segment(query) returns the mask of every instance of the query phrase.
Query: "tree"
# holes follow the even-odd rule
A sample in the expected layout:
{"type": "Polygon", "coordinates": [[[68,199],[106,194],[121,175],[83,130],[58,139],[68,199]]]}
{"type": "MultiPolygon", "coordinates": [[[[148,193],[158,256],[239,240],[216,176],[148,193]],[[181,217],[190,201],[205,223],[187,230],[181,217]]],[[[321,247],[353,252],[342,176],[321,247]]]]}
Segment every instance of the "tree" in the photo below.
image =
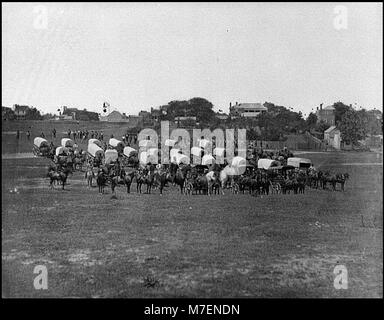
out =
{"type": "Polygon", "coordinates": [[[307,131],[308,130],[312,129],[310,128],[315,128],[317,123],[318,118],[317,118],[316,114],[311,112],[308,116],[306,120],[307,131]]]}
{"type": "Polygon", "coordinates": [[[324,132],[326,130],[331,126],[328,124],[323,120],[321,120],[316,126],[316,130],[320,132],[324,132]]]}
{"type": "Polygon", "coordinates": [[[29,120],[42,120],[43,118],[39,110],[38,110],[34,107],[30,107],[32,108],[28,108],[26,112],[26,119],[29,120]]]}
{"type": "Polygon", "coordinates": [[[341,132],[341,136],[342,140],[348,143],[353,144],[357,144],[358,140],[363,140],[366,136],[366,120],[362,112],[358,112],[352,109],[345,112],[339,124],[339,128],[341,132]]]}
{"type": "Polygon", "coordinates": [[[337,124],[341,121],[344,114],[348,111],[353,110],[353,108],[352,107],[345,104],[339,101],[339,102],[334,103],[333,106],[335,109],[335,123],[337,124]]]}

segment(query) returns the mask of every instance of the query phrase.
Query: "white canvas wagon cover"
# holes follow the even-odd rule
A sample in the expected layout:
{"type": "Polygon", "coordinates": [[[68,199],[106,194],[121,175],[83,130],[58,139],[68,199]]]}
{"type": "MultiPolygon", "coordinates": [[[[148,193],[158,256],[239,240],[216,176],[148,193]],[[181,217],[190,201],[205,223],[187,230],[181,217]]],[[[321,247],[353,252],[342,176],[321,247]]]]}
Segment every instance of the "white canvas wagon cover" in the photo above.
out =
{"type": "Polygon", "coordinates": [[[173,147],[175,145],[176,141],[171,139],[166,139],[165,142],[165,146],[173,147]]]}
{"type": "Polygon", "coordinates": [[[123,142],[117,139],[113,138],[112,137],[109,141],[109,145],[116,148],[117,147],[120,145],[124,146],[123,142]]]}
{"type": "Polygon", "coordinates": [[[150,155],[146,152],[145,151],[140,153],[140,163],[145,165],[149,163],[155,164],[157,163],[156,158],[156,157],[150,155]]]}
{"type": "Polygon", "coordinates": [[[34,140],[34,145],[38,147],[39,149],[42,146],[47,146],[49,145],[47,140],[43,138],[39,137],[36,137],[34,140]]]}
{"type": "Polygon", "coordinates": [[[147,153],[151,156],[157,156],[159,151],[157,148],[151,148],[149,149],[148,149],[147,153]]]}
{"type": "Polygon", "coordinates": [[[192,147],[191,150],[191,154],[197,157],[200,157],[202,153],[203,150],[199,147],[192,147]]]}
{"type": "Polygon", "coordinates": [[[312,165],[312,161],[310,159],[294,157],[292,157],[287,159],[287,165],[290,165],[295,167],[296,168],[305,167],[309,167],[312,165]]]}
{"type": "Polygon", "coordinates": [[[56,156],[62,155],[63,154],[67,154],[68,152],[68,148],[64,147],[60,146],[62,147],[57,147],[55,151],[56,156]]]}
{"type": "Polygon", "coordinates": [[[232,159],[232,166],[236,168],[245,167],[246,167],[246,159],[242,158],[244,157],[237,156],[232,159]]]}
{"type": "Polygon", "coordinates": [[[128,146],[123,149],[123,153],[126,157],[130,157],[132,155],[137,152],[136,149],[135,149],[131,147],[128,146]]]}
{"type": "Polygon", "coordinates": [[[280,162],[276,161],[277,160],[267,159],[259,159],[258,162],[258,167],[259,169],[263,169],[267,170],[272,167],[275,167],[280,166],[280,162]]]}
{"type": "Polygon", "coordinates": [[[102,148],[102,143],[97,139],[92,138],[94,139],[89,139],[88,142],[88,144],[94,143],[95,144],[101,148],[102,148]]]}
{"type": "Polygon", "coordinates": [[[206,139],[200,139],[199,142],[199,147],[202,148],[206,148],[210,145],[210,141],[206,139]]]}
{"type": "Polygon", "coordinates": [[[181,150],[176,148],[172,148],[170,151],[170,158],[173,159],[176,155],[181,153],[181,150]]]}
{"type": "Polygon", "coordinates": [[[89,154],[93,157],[100,156],[102,156],[104,153],[103,149],[102,149],[98,146],[95,144],[89,144],[87,150],[89,154]]]}
{"type": "Polygon", "coordinates": [[[209,165],[214,163],[215,162],[215,158],[211,155],[204,155],[202,159],[202,160],[201,164],[204,165],[209,165]]]}
{"type": "Polygon", "coordinates": [[[73,147],[74,143],[74,141],[68,138],[62,138],[61,142],[61,146],[66,147],[73,147]]]}
{"type": "Polygon", "coordinates": [[[108,164],[117,160],[118,158],[118,152],[116,150],[110,149],[105,151],[105,163],[108,164]]]}
{"type": "Polygon", "coordinates": [[[221,148],[217,147],[213,150],[213,154],[217,156],[222,157],[224,156],[225,148],[221,148]]]}
{"type": "Polygon", "coordinates": [[[178,165],[182,163],[185,164],[189,164],[190,162],[190,161],[189,157],[183,154],[178,153],[173,157],[172,158],[171,162],[174,163],[178,164],[178,165]]]}

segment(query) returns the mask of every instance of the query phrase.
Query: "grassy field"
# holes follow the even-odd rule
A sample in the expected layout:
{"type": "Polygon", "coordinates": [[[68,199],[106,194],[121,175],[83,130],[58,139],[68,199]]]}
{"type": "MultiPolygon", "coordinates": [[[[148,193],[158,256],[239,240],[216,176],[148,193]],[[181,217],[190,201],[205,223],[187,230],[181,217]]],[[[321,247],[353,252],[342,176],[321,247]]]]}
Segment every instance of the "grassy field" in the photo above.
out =
{"type": "Polygon", "coordinates": [[[82,175],[77,173],[70,177],[66,191],[50,190],[45,176],[47,160],[39,158],[31,159],[10,159],[2,161],[2,293],[8,297],[290,297],[382,297],[382,225],[382,165],[382,155],[373,153],[315,153],[306,155],[320,167],[349,173],[351,177],[346,186],[346,191],[309,190],[303,195],[276,195],[253,197],[248,195],[202,196],[183,196],[170,186],[161,197],[157,191],[152,195],[132,193],[128,195],[122,186],[117,189],[117,199],[112,199],[110,189],[105,195],[99,195],[96,188],[88,189],[82,175]],[[48,267],[48,290],[35,290],[33,286],[33,268],[39,264],[48,267]],[[334,289],[334,267],[340,264],[346,266],[348,273],[348,290],[334,289]]]}

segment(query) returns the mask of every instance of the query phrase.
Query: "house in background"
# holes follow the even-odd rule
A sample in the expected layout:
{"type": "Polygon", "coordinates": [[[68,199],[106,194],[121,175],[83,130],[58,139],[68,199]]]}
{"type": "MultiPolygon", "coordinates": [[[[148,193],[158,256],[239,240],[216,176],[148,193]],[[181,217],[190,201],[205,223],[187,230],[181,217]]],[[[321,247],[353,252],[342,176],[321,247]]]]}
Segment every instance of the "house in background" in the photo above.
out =
{"type": "Polygon", "coordinates": [[[322,108],[322,104],[320,104],[320,107],[317,107],[316,115],[317,117],[317,122],[323,121],[327,124],[331,126],[335,126],[335,108],[332,106],[328,106],[324,108],[322,108]]]}
{"type": "Polygon", "coordinates": [[[109,115],[100,116],[100,121],[115,122],[129,122],[128,117],[127,117],[118,111],[116,110],[113,111],[108,114],[109,115]]]}
{"type": "Polygon", "coordinates": [[[327,146],[330,146],[338,150],[342,149],[341,148],[341,134],[340,130],[335,127],[337,126],[332,126],[325,130],[324,133],[324,141],[326,142],[327,146]]]}
{"type": "Polygon", "coordinates": [[[268,109],[260,103],[240,103],[236,102],[236,104],[232,106],[232,103],[230,103],[230,108],[229,106],[230,114],[231,118],[242,117],[256,117],[260,115],[260,114],[268,111],[268,109]]]}
{"type": "Polygon", "coordinates": [[[29,107],[25,105],[19,105],[15,104],[14,107],[14,113],[17,120],[24,120],[26,119],[26,115],[29,109],[29,107]]]}

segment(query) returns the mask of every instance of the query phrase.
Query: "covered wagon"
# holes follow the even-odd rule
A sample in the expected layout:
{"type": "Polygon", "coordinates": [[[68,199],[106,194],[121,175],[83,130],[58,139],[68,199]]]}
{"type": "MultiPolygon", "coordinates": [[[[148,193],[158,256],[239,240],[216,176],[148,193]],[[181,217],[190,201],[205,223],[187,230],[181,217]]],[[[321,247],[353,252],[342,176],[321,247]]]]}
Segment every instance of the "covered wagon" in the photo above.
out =
{"type": "Polygon", "coordinates": [[[40,137],[36,137],[34,140],[33,151],[34,154],[38,156],[48,156],[50,152],[50,149],[48,141],[45,139],[40,137]]]}
{"type": "Polygon", "coordinates": [[[199,147],[192,147],[191,150],[191,154],[197,157],[200,157],[203,151],[203,149],[199,147]]]}
{"type": "Polygon", "coordinates": [[[207,166],[215,163],[215,158],[211,155],[205,155],[202,157],[202,161],[201,164],[205,166],[207,166]]]}
{"type": "Polygon", "coordinates": [[[149,163],[153,164],[157,164],[158,161],[157,157],[152,156],[145,151],[144,151],[140,153],[139,160],[141,165],[145,165],[149,163]]]}
{"type": "Polygon", "coordinates": [[[113,138],[112,137],[109,141],[109,147],[113,149],[118,151],[118,153],[123,153],[123,150],[125,146],[123,142],[117,139],[113,138]]]}
{"type": "Polygon", "coordinates": [[[172,148],[170,151],[170,158],[171,160],[179,154],[181,153],[181,150],[177,148],[172,148]]]}
{"type": "Polygon", "coordinates": [[[241,174],[242,174],[246,171],[247,165],[246,159],[242,157],[238,156],[237,156],[232,159],[231,165],[235,170],[238,175],[241,174]]]}
{"type": "Polygon", "coordinates": [[[220,157],[224,157],[225,152],[225,148],[216,147],[213,151],[213,155],[220,157]]]}
{"type": "Polygon", "coordinates": [[[288,166],[292,166],[296,168],[308,168],[312,166],[312,162],[310,159],[294,157],[291,157],[287,159],[287,164],[288,166]]]}
{"type": "Polygon", "coordinates": [[[259,159],[257,165],[258,169],[263,169],[267,170],[271,168],[272,167],[277,167],[281,166],[281,163],[279,161],[270,159],[259,159]]]}
{"type": "Polygon", "coordinates": [[[209,147],[211,143],[209,140],[205,139],[201,139],[198,141],[199,145],[200,148],[204,148],[205,149],[209,147]]]}
{"type": "Polygon", "coordinates": [[[106,150],[104,154],[105,160],[105,164],[110,164],[116,162],[118,158],[118,154],[117,150],[111,149],[107,150],[106,150]]]}
{"type": "Polygon", "coordinates": [[[172,147],[174,147],[175,143],[176,145],[176,140],[168,139],[166,139],[165,142],[165,146],[172,147]]]}
{"type": "Polygon", "coordinates": [[[74,144],[75,144],[73,140],[68,138],[62,138],[61,141],[61,146],[64,147],[69,148],[73,148],[74,144]]]}
{"type": "Polygon", "coordinates": [[[58,156],[63,155],[67,155],[69,150],[68,149],[68,148],[60,146],[61,147],[57,147],[55,151],[55,155],[58,156]]]}
{"type": "Polygon", "coordinates": [[[123,155],[122,162],[123,166],[133,167],[137,164],[138,160],[137,155],[138,154],[137,150],[131,147],[127,146],[123,149],[123,155]]]}
{"type": "Polygon", "coordinates": [[[98,166],[102,163],[102,159],[104,155],[104,150],[95,144],[94,145],[93,143],[88,145],[87,152],[88,163],[92,166],[98,166]]]}
{"type": "Polygon", "coordinates": [[[88,142],[88,144],[93,144],[91,143],[95,144],[101,148],[103,148],[103,145],[100,140],[92,138],[93,139],[89,139],[88,142]]]}
{"type": "Polygon", "coordinates": [[[128,158],[135,155],[136,153],[137,155],[137,150],[131,147],[127,146],[125,147],[124,147],[123,151],[123,155],[128,158]]]}
{"type": "Polygon", "coordinates": [[[178,165],[183,164],[187,165],[190,164],[190,158],[187,156],[183,154],[177,153],[172,159],[171,157],[172,161],[170,162],[175,163],[178,165]]]}

